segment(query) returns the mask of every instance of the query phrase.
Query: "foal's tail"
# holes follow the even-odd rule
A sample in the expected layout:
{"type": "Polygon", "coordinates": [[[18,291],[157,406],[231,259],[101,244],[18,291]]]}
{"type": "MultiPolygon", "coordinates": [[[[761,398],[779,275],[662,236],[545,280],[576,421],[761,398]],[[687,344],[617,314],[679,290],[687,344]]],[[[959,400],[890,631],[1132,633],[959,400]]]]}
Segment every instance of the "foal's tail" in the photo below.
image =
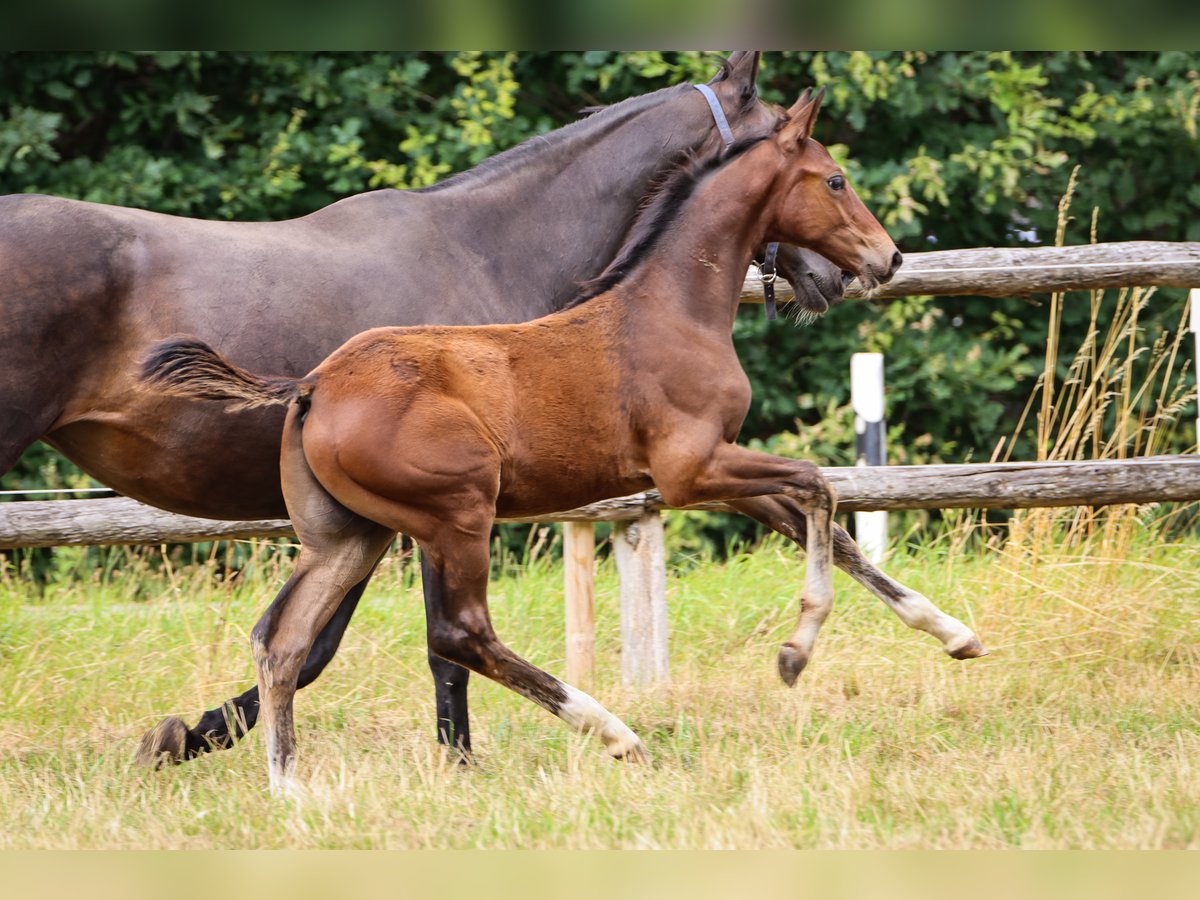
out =
{"type": "Polygon", "coordinates": [[[231,363],[204,342],[188,338],[173,338],[157,344],[141,367],[140,378],[172,394],[203,399],[237,401],[228,406],[228,412],[273,405],[286,405],[293,401],[306,402],[314,387],[314,379],[310,376],[298,379],[255,375],[231,363]]]}

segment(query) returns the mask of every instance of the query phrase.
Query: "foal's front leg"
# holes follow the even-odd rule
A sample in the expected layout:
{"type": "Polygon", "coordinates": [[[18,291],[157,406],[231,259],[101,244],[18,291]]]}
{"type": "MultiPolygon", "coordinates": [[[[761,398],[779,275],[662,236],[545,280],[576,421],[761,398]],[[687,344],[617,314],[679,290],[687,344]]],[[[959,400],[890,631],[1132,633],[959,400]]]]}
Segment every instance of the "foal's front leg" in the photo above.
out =
{"type": "MultiPolygon", "coordinates": [[[[944,612],[924,595],[896,581],[871,563],[845,529],[835,523],[832,527],[834,563],[887,605],[907,626],[927,633],[941,641],[946,653],[956,659],[976,658],[986,654],[981,642],[971,629],[958,619],[944,612]]],[[[730,506],[764,524],[802,546],[806,546],[806,522],[804,514],[793,501],[782,495],[730,501],[730,506]]]]}
{"type": "Polygon", "coordinates": [[[789,687],[793,686],[810,659],[819,630],[832,609],[834,597],[832,578],[833,557],[831,528],[832,516],[836,500],[833,490],[829,487],[830,505],[818,505],[805,511],[807,527],[807,562],[804,588],[801,596],[798,626],[792,637],[781,647],[778,657],[779,675],[789,687]]]}
{"type": "Polygon", "coordinates": [[[808,561],[796,632],[782,645],[778,659],[779,675],[789,686],[793,685],[809,661],[818,633],[833,606],[832,565],[833,561],[832,517],[836,507],[836,494],[815,464],[751,451],[732,444],[722,444],[702,463],[695,462],[707,456],[681,441],[652,460],[652,470],[656,484],[669,506],[685,506],[708,501],[732,502],[770,495],[782,495],[791,501],[804,515],[808,561]]]}

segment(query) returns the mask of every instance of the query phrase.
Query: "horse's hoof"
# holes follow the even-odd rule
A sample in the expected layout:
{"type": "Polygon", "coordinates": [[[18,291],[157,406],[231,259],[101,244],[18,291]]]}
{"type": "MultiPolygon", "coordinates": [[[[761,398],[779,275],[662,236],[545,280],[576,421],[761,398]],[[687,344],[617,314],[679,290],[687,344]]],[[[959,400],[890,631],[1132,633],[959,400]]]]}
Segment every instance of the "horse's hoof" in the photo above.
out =
{"type": "Polygon", "coordinates": [[[624,761],[642,764],[650,764],[651,758],[643,743],[639,740],[636,741],[621,752],[614,754],[614,758],[624,761]]]}
{"type": "Polygon", "coordinates": [[[144,735],[139,746],[136,758],[137,765],[157,769],[166,764],[178,764],[183,761],[186,745],[187,727],[183,720],[173,716],[165,719],[144,735]]]}
{"type": "Polygon", "coordinates": [[[778,668],[780,676],[787,686],[792,687],[795,683],[806,666],[809,658],[798,647],[790,643],[786,643],[781,647],[778,657],[778,668]]]}
{"type": "Polygon", "coordinates": [[[977,658],[988,655],[988,652],[983,646],[977,637],[973,637],[970,641],[960,647],[945,651],[954,659],[960,660],[977,658]]]}

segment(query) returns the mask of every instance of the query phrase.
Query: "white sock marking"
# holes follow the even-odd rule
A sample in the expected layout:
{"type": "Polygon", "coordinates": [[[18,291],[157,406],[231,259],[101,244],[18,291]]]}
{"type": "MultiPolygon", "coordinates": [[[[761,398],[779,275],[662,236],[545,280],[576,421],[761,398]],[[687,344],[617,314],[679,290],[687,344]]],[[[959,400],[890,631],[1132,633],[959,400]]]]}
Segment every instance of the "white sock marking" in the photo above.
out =
{"type": "Polygon", "coordinates": [[[558,710],[559,717],[578,731],[594,731],[613,756],[624,756],[638,751],[642,748],[639,738],[619,719],[588,694],[560,681],[567,697],[558,710]]]}

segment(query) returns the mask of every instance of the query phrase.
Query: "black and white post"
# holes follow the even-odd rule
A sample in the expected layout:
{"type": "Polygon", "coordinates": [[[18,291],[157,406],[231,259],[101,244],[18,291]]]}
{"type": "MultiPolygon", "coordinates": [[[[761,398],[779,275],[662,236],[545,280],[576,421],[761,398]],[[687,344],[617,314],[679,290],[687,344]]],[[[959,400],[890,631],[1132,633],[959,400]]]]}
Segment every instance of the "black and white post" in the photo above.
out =
{"type": "MultiPolygon", "coordinates": [[[[855,418],[857,466],[886,466],[883,354],[877,353],[854,353],[851,360],[851,400],[855,418]]],[[[875,564],[881,561],[887,546],[887,511],[855,512],[855,537],[865,555],[875,564]]]]}
{"type": "MultiPolygon", "coordinates": [[[[1194,288],[1189,291],[1190,311],[1190,328],[1193,333],[1195,344],[1195,362],[1193,371],[1200,374],[1200,288],[1194,288]]],[[[1200,453],[1200,377],[1197,377],[1197,417],[1196,428],[1198,447],[1200,453]]]]}

